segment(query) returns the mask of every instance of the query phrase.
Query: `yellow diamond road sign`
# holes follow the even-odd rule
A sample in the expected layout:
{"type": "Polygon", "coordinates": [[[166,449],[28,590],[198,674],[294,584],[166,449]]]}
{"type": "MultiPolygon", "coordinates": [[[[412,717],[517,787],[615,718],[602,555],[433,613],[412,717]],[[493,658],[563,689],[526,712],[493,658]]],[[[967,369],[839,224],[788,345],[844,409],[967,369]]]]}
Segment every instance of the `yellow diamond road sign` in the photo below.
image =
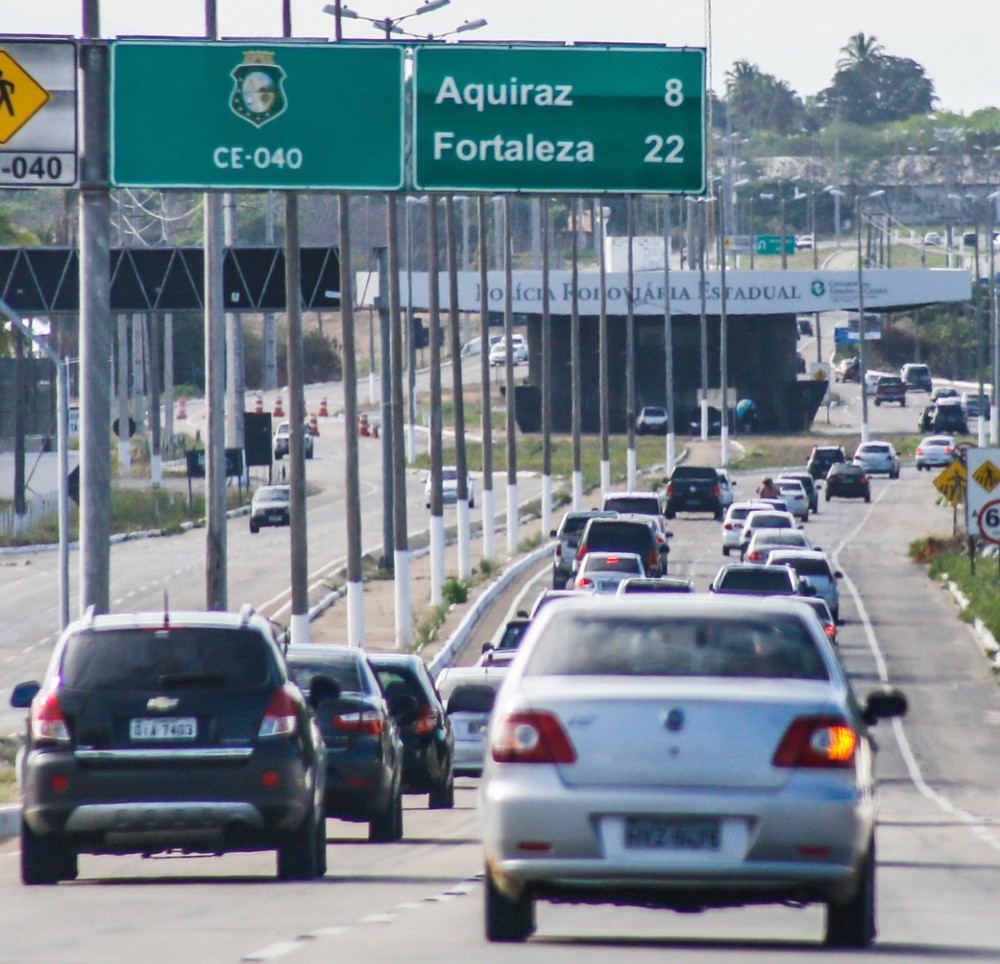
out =
{"type": "Polygon", "coordinates": [[[0,144],[6,143],[48,102],[50,95],[5,49],[0,48],[0,144]]]}
{"type": "Polygon", "coordinates": [[[953,462],[933,479],[933,484],[951,504],[956,506],[962,502],[964,497],[966,480],[964,467],[959,462],[953,462]]]}
{"type": "Polygon", "coordinates": [[[982,488],[988,492],[992,492],[1000,483],[1000,469],[991,461],[987,459],[974,471],[973,478],[982,488]]]}

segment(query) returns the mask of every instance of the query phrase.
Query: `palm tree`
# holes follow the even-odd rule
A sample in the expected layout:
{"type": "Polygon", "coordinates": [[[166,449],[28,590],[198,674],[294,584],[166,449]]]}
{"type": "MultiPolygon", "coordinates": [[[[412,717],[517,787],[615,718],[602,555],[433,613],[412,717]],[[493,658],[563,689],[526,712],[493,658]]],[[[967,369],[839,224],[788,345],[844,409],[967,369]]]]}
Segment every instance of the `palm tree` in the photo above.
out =
{"type": "Polygon", "coordinates": [[[840,51],[843,56],[836,63],[837,70],[848,70],[870,65],[884,55],[884,48],[874,36],[867,37],[862,31],[849,38],[848,42],[840,51]]]}

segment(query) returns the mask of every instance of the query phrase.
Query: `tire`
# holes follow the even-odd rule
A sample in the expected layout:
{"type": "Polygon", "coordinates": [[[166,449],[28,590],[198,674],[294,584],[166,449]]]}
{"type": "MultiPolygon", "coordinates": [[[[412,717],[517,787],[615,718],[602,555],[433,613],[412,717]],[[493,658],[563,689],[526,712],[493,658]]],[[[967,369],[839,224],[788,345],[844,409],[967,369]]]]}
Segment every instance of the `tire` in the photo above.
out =
{"type": "MultiPolygon", "coordinates": [[[[287,836],[283,843],[277,847],[277,875],[279,880],[288,881],[300,881],[313,879],[320,875],[319,866],[321,862],[317,828],[316,808],[312,805],[298,828],[287,836]]],[[[320,820],[324,827],[324,852],[325,850],[325,821],[320,820]]]]}
{"type": "Polygon", "coordinates": [[[803,519],[803,523],[808,522],[809,518],[809,513],[808,511],[804,514],[803,519]]]}
{"type": "Polygon", "coordinates": [[[322,877],[326,875],[328,867],[327,860],[327,849],[326,820],[324,814],[317,823],[317,877],[322,877]]]}
{"type": "Polygon", "coordinates": [[[429,809],[452,809],[454,806],[454,776],[453,772],[450,768],[445,782],[441,785],[432,789],[429,795],[429,809]]]}
{"type": "Polygon", "coordinates": [[[672,519],[676,517],[676,513],[673,509],[668,509],[665,514],[666,519],[672,519]]]}
{"type": "Polygon", "coordinates": [[[277,451],[274,452],[274,457],[275,461],[281,461],[282,457],[282,454],[277,451]]]}
{"type": "Polygon", "coordinates": [[[249,530],[251,534],[256,534],[259,530],[259,525],[253,522],[249,522],[249,530]]]}
{"type": "Polygon", "coordinates": [[[484,927],[486,939],[490,942],[515,943],[523,942],[534,933],[535,927],[534,903],[532,899],[523,895],[514,899],[508,898],[497,889],[488,868],[484,876],[484,927]]]}
{"type": "Polygon", "coordinates": [[[723,545],[722,551],[723,555],[728,557],[730,553],[730,548],[732,547],[724,546],[723,545]]]}
{"type": "Polygon", "coordinates": [[[368,842],[377,843],[393,842],[400,839],[402,835],[402,792],[398,790],[390,799],[384,810],[376,814],[369,823],[368,842]]]}
{"type": "Polygon", "coordinates": [[[864,500],[866,503],[870,503],[871,499],[870,492],[864,494],[864,500]]]}
{"type": "Polygon", "coordinates": [[[304,455],[307,460],[312,460],[314,456],[314,452],[313,448],[309,448],[304,455]]]}
{"type": "Polygon", "coordinates": [[[27,822],[22,821],[21,838],[21,875],[22,883],[29,886],[57,884],[61,879],[76,879],[76,854],[68,851],[62,846],[47,837],[38,835],[28,826],[27,822]]]}
{"type": "Polygon", "coordinates": [[[845,903],[828,902],[826,912],[825,943],[829,947],[852,948],[867,948],[872,944],[876,935],[876,887],[875,848],[874,841],[865,857],[858,886],[853,896],[845,903]]]}
{"type": "Polygon", "coordinates": [[[874,402],[876,407],[879,407],[881,403],[881,399],[875,398],[874,402]]]}
{"type": "Polygon", "coordinates": [[[827,489],[825,495],[825,501],[829,502],[831,500],[831,496],[829,490],[830,489],[827,489]]]}

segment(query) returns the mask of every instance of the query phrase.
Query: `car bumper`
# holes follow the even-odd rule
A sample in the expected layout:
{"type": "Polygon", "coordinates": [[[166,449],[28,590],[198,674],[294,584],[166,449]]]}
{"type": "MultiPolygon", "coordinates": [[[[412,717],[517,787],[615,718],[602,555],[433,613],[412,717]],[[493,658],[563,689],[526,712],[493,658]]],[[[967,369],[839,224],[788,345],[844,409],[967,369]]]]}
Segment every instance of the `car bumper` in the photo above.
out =
{"type": "Polygon", "coordinates": [[[508,892],[584,900],[609,900],[669,907],[723,906],[757,900],[820,900],[850,893],[874,829],[873,796],[853,791],[846,780],[794,776],[781,791],[736,790],[622,789],[591,788],[567,792],[560,780],[540,775],[526,781],[487,780],[482,789],[483,834],[488,863],[499,888],[508,892]],[[718,819],[721,830],[718,850],[641,850],[625,847],[625,817],[678,816],[718,819]]]}
{"type": "Polygon", "coordinates": [[[328,750],[325,801],[327,815],[344,819],[369,820],[375,813],[385,809],[393,793],[393,771],[380,760],[345,760],[342,752],[328,750]]]}
{"type": "Polygon", "coordinates": [[[252,514],[250,518],[251,523],[257,527],[280,526],[288,526],[290,522],[288,513],[275,514],[271,513],[263,513],[261,514],[252,514]]]}
{"type": "Polygon", "coordinates": [[[111,753],[34,752],[27,757],[23,818],[37,834],[54,834],[83,853],[126,853],[204,845],[211,850],[256,849],[273,845],[274,838],[299,827],[311,803],[316,773],[297,757],[282,753],[262,753],[241,751],[225,751],[198,761],[166,759],[154,767],[139,754],[111,753]],[[54,777],[67,783],[61,793],[51,789],[54,777]]]}

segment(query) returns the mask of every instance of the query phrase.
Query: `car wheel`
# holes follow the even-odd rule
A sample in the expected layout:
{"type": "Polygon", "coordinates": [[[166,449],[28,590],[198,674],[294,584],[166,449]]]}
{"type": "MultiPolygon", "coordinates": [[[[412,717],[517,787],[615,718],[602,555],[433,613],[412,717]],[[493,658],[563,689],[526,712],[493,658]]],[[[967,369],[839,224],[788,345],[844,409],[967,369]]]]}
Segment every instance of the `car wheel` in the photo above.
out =
{"type": "Polygon", "coordinates": [[[827,489],[825,495],[825,499],[828,503],[831,499],[831,495],[829,489],[827,489]]]}
{"type": "Polygon", "coordinates": [[[484,913],[485,937],[490,942],[499,942],[512,943],[525,941],[535,931],[535,916],[533,899],[525,895],[515,898],[510,898],[502,894],[495,886],[492,876],[487,867],[484,883],[484,913]]]}
{"type": "MultiPolygon", "coordinates": [[[[319,875],[320,851],[317,830],[317,813],[312,805],[298,828],[287,836],[277,849],[277,878],[284,881],[312,880],[319,875]]],[[[324,851],[325,849],[325,829],[324,831],[324,851]]]]}
{"type": "Polygon", "coordinates": [[[874,842],[865,857],[858,886],[853,896],[845,903],[827,903],[825,945],[832,947],[866,948],[871,945],[876,935],[876,880],[874,842]]]}
{"type": "Polygon", "coordinates": [[[722,551],[723,555],[728,557],[730,553],[730,548],[732,547],[724,546],[723,545],[722,551]]]}
{"type": "Polygon", "coordinates": [[[328,868],[327,861],[327,849],[326,820],[324,814],[317,823],[317,838],[316,842],[317,862],[317,877],[321,877],[325,876],[328,868]]]}
{"type": "Polygon", "coordinates": [[[449,768],[449,772],[445,782],[431,790],[429,796],[429,809],[451,809],[454,805],[454,773],[449,768]]]}
{"type": "Polygon", "coordinates": [[[313,447],[312,449],[311,447],[306,450],[305,455],[306,460],[312,460],[314,455],[313,447]]]}
{"type": "Polygon", "coordinates": [[[665,514],[666,519],[672,519],[676,517],[676,513],[674,510],[668,509],[665,514]]]}
{"type": "Polygon", "coordinates": [[[69,852],[62,846],[50,839],[35,833],[26,822],[22,820],[21,837],[21,877],[24,885],[53,885],[64,879],[74,879],[76,875],[76,855],[69,852]]]}
{"type": "Polygon", "coordinates": [[[383,811],[377,813],[369,823],[369,843],[394,842],[402,837],[402,798],[401,791],[397,791],[392,796],[383,811]]]}
{"type": "Polygon", "coordinates": [[[866,492],[864,496],[864,500],[866,503],[870,503],[871,499],[870,492],[866,492]]]}
{"type": "Polygon", "coordinates": [[[721,510],[717,510],[714,514],[714,521],[722,521],[724,517],[724,512],[721,510]]]}
{"type": "Polygon", "coordinates": [[[249,530],[252,534],[256,534],[259,530],[259,525],[251,521],[249,524],[249,530]]]}
{"type": "Polygon", "coordinates": [[[878,407],[880,406],[881,402],[881,400],[877,398],[873,401],[875,401],[875,406],[878,407]]]}
{"type": "Polygon", "coordinates": [[[274,454],[274,459],[279,462],[282,458],[282,453],[275,451],[274,454]]]}

